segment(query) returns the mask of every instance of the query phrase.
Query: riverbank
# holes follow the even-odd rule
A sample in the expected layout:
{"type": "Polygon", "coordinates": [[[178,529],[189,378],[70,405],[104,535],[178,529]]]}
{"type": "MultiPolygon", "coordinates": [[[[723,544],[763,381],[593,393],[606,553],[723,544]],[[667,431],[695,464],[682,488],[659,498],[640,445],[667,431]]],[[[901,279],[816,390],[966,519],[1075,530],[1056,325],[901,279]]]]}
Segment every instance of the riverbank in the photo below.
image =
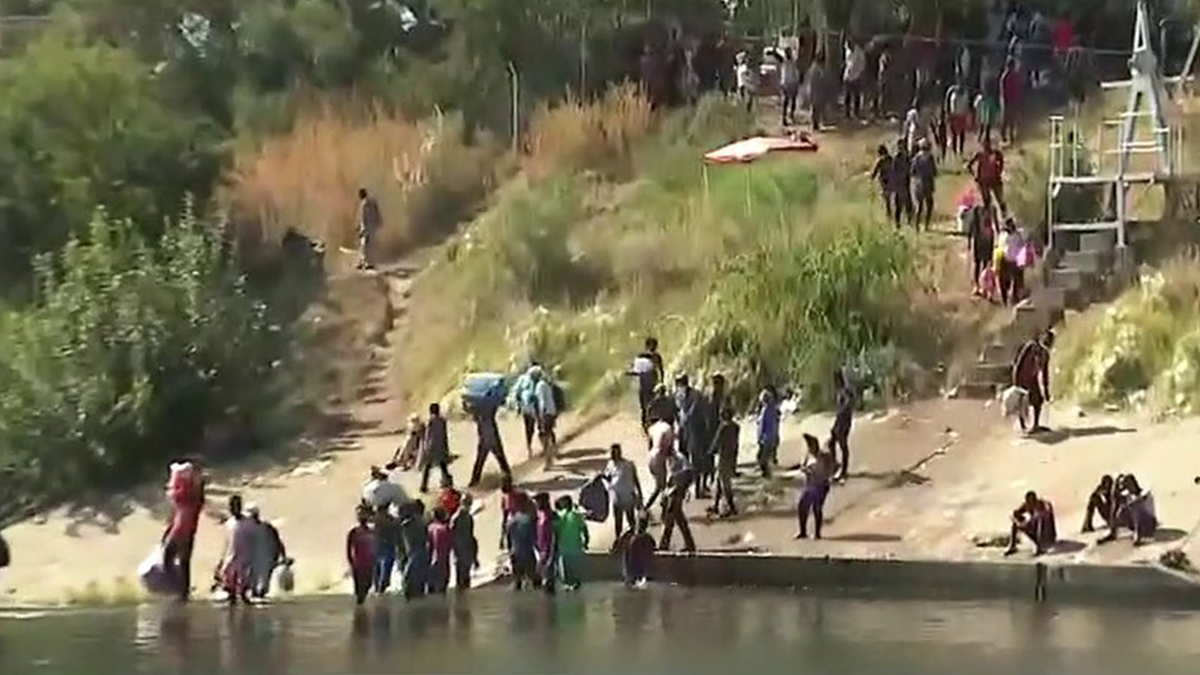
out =
{"type": "MultiPolygon", "coordinates": [[[[1195,532],[1200,511],[1200,487],[1194,485],[1192,451],[1200,420],[1157,423],[1137,418],[1084,416],[1057,409],[1051,411],[1052,433],[1036,440],[1018,437],[991,404],[973,401],[931,400],[858,419],[852,437],[852,477],[829,496],[824,541],[794,541],[795,471],[785,469],[801,461],[803,432],[826,433],[829,420],[821,415],[790,420],[784,425],[780,476],[764,484],[753,469],[752,423],[743,424],[742,474],[737,480],[738,518],[715,520],[704,513],[709,504],[691,500],[686,507],[700,549],[707,552],[885,561],[1004,562],[1002,546],[989,546],[1007,533],[1007,517],[1026,490],[1033,489],[1056,504],[1061,545],[1038,561],[1050,565],[1154,565],[1164,552],[1179,549],[1200,560],[1195,532]],[[1086,498],[1100,473],[1132,472],[1155,494],[1163,527],[1157,541],[1135,549],[1127,536],[1111,544],[1098,544],[1101,534],[1078,534],[1086,498]]],[[[372,428],[338,440],[306,462],[266,471],[226,471],[215,476],[210,507],[197,542],[195,582],[202,592],[222,546],[217,509],[234,490],[256,503],[279,527],[296,562],[297,593],[347,593],[341,542],[352,521],[352,508],[370,465],[386,462],[401,439],[397,434],[372,428]]],[[[96,603],[137,599],[134,569],[158,539],[166,513],[157,486],[90,508],[61,508],[5,530],[14,554],[13,566],[0,575],[0,596],[6,604],[96,603]]],[[[640,468],[646,486],[645,447],[632,416],[619,415],[588,427],[563,448],[557,467],[547,471],[535,460],[518,471],[519,484],[526,490],[573,494],[604,465],[609,444],[620,441],[640,468]]],[[[477,492],[479,538],[484,562],[477,581],[492,579],[499,569],[499,500],[495,465],[488,464],[487,489],[477,492]]],[[[466,484],[475,438],[470,425],[452,425],[452,446],[463,455],[450,465],[457,482],[466,484]]],[[[525,456],[519,421],[509,418],[501,423],[510,457],[520,462],[525,456]]],[[[614,539],[610,523],[593,524],[593,550],[606,551],[614,539]]],[[[410,473],[400,476],[403,487],[415,493],[419,477],[410,473]]],[[[1030,563],[1033,555],[1027,545],[1010,562],[1030,563]]]]}

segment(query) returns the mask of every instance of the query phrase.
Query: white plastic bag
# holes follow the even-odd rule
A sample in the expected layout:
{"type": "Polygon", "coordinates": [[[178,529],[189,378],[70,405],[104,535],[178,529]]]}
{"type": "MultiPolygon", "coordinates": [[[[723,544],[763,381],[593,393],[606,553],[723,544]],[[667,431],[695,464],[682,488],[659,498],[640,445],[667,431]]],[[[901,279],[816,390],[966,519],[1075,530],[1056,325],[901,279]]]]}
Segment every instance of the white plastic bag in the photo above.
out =
{"type": "Polygon", "coordinates": [[[176,584],[167,571],[164,562],[164,552],[162,546],[156,546],[142,563],[138,566],[137,573],[144,588],[148,593],[156,595],[166,595],[176,592],[176,584]]]}

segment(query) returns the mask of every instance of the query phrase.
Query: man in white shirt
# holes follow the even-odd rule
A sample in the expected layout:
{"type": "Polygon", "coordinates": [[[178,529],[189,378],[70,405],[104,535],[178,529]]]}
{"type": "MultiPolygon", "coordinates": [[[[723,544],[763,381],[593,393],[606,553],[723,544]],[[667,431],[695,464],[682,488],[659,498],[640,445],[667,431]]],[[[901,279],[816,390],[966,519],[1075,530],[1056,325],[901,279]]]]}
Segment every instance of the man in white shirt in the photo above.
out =
{"type": "Polygon", "coordinates": [[[374,465],[371,469],[370,478],[364,485],[362,496],[364,502],[370,505],[372,509],[385,508],[393,504],[401,506],[408,502],[409,498],[401,486],[391,481],[385,471],[374,465]]]}
{"type": "Polygon", "coordinates": [[[636,513],[642,504],[642,493],[636,467],[630,460],[624,458],[620,444],[612,444],[610,451],[610,459],[602,474],[604,480],[610,491],[615,529],[614,543],[620,540],[626,519],[632,529],[636,523],[636,513]]]}
{"type": "Polygon", "coordinates": [[[756,88],[756,79],[754,71],[749,61],[748,55],[744,51],[738,53],[736,56],[735,76],[738,94],[746,107],[747,111],[752,110],[754,96],[756,88]]]}
{"type": "Polygon", "coordinates": [[[866,54],[861,46],[849,40],[845,48],[845,64],[843,74],[845,116],[849,119],[859,119],[861,115],[862,82],[866,67],[866,54]]]}

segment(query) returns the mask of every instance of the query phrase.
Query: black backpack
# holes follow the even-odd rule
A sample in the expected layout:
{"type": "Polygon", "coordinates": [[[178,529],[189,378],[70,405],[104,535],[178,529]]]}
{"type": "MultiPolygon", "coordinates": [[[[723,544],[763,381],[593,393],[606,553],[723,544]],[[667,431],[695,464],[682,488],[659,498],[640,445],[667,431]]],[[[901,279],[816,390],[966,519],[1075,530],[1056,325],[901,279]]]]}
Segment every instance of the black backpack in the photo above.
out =
{"type": "Polygon", "coordinates": [[[567,404],[565,392],[561,386],[557,382],[553,382],[552,387],[553,397],[556,413],[560,414],[567,409],[567,404]]]}

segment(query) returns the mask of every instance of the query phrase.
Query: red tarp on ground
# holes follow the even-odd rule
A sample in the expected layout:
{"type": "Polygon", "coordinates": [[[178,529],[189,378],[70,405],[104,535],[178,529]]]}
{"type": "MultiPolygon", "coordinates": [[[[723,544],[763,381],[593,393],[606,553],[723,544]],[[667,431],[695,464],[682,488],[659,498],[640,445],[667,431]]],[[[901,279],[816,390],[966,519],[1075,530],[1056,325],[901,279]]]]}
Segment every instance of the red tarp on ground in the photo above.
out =
{"type": "Polygon", "coordinates": [[[756,137],[735,142],[708,153],[704,155],[704,162],[712,164],[747,163],[755,161],[772,152],[815,152],[818,148],[817,144],[806,134],[802,134],[797,137],[756,137]]]}

